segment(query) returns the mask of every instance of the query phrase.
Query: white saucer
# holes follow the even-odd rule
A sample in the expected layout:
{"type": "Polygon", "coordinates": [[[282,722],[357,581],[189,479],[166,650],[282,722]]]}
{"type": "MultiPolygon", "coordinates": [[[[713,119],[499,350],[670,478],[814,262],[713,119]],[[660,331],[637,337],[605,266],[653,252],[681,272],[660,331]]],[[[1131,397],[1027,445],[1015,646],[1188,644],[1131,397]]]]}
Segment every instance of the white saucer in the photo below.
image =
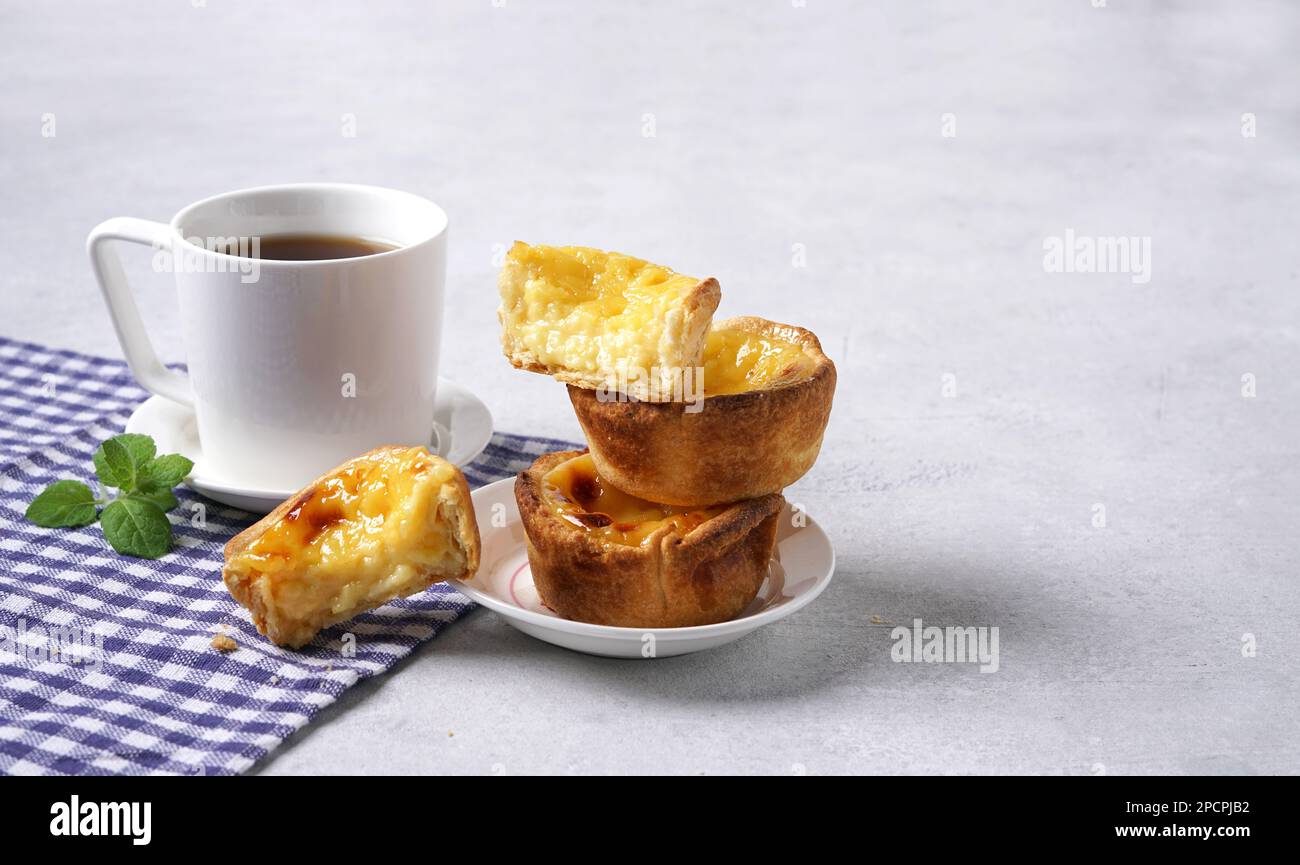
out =
{"type": "MultiPolygon", "coordinates": [[[[253,487],[224,480],[206,465],[199,440],[194,409],[155,395],[139,406],[127,422],[125,432],[149,434],[156,442],[159,453],[179,453],[194,461],[195,467],[186,481],[187,486],[212,499],[253,513],[268,513],[296,491],[253,487]]],[[[446,379],[439,377],[430,450],[458,466],[466,466],[484,450],[492,437],[493,423],[489,409],[477,396],[464,387],[446,379]]]]}
{"type": "Polygon", "coordinates": [[[670,657],[721,646],[797,611],[812,601],[829,585],[835,566],[834,552],[828,537],[812,518],[804,515],[805,525],[794,527],[788,503],[781,515],[769,574],[753,603],[738,618],[718,624],[683,628],[649,629],[603,626],[562,619],[540,602],[532,578],[526,554],[525,536],[513,492],[514,478],[508,478],[475,490],[472,494],[482,542],[480,570],[470,582],[449,581],[450,585],[477,602],[502,615],[511,625],[540,640],[588,654],[621,658],[670,657]]]}

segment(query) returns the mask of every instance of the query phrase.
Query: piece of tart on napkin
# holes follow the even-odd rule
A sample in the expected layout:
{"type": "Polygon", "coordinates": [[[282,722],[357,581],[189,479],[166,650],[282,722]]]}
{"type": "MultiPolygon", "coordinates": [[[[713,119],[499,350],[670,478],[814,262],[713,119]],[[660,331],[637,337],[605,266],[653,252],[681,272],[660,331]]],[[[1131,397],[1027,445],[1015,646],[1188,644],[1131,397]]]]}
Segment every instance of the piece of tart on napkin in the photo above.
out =
{"type": "Polygon", "coordinates": [[[308,643],[320,630],[399,597],[411,595],[447,578],[467,579],[478,569],[480,540],[469,490],[461,470],[422,447],[387,446],[372,450],[326,473],[226,544],[223,579],[232,596],[250,611],[257,630],[273,642],[296,649],[308,643]]]}

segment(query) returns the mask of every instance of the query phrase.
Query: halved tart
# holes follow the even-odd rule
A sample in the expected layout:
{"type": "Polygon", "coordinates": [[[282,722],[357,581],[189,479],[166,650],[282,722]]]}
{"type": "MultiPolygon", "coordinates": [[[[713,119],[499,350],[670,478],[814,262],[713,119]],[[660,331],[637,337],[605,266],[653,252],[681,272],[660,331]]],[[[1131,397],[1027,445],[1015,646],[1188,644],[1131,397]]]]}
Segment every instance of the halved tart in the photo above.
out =
{"type": "Polygon", "coordinates": [[[548,374],[577,387],[627,392],[642,400],[671,400],[680,388],[681,370],[698,367],[714,312],[720,300],[720,285],[712,278],[701,280],[623,254],[582,247],[531,246],[517,241],[507,254],[499,280],[503,351],[517,368],[548,374]]]}
{"type": "Polygon", "coordinates": [[[815,335],[805,329],[748,316],[715,321],[703,358],[703,398],[698,402],[655,403],[611,400],[595,392],[569,387],[569,394],[598,472],[621,490],[649,500],[683,506],[699,506],[751,498],[778,492],[804,475],[816,460],[830,413],[837,373],[815,335]]]}
{"type": "Polygon", "coordinates": [[[639,499],[610,486],[598,473],[589,455],[582,450],[544,454],[516,478],[515,492],[528,543],[528,555],[535,585],[544,603],[564,618],[604,625],[651,628],[683,627],[715,623],[733,618],[752,602],[766,577],[784,499],[779,494],[703,509],[676,508],[639,499]]]}
{"type": "Polygon", "coordinates": [[[321,629],[449,578],[466,579],[478,569],[480,541],[468,485],[459,469],[421,447],[386,446],[354,458],[319,478],[226,544],[223,580],[236,601],[250,610],[256,628],[274,643],[296,648],[307,644],[321,629]]]}

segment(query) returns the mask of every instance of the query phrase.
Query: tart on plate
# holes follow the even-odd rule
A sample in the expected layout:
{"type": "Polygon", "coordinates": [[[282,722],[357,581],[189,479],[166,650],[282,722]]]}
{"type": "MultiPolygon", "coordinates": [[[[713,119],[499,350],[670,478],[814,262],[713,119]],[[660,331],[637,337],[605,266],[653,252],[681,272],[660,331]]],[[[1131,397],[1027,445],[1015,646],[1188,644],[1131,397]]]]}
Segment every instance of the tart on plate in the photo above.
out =
{"type": "Polygon", "coordinates": [[[386,446],[370,451],[329,471],[226,544],[223,579],[232,596],[250,611],[257,630],[276,644],[296,648],[309,643],[320,630],[392,600],[424,590],[434,583],[451,578],[466,579],[478,569],[480,540],[468,486],[460,470],[422,447],[386,446]]]}
{"type": "Polygon", "coordinates": [[[714,312],[720,300],[720,285],[712,278],[701,280],[623,254],[582,247],[531,246],[517,241],[507,254],[499,279],[501,302],[499,309],[504,353],[515,367],[547,374],[576,387],[628,392],[643,400],[671,400],[680,388],[681,371],[698,366],[714,312]]]}
{"type": "Polygon", "coordinates": [[[583,622],[624,627],[667,628],[710,624],[734,618],[752,602],[767,575],[783,499],[778,493],[706,508],[679,508],[643,500],[612,487],[600,476],[590,456],[582,450],[545,454],[516,477],[515,493],[525,532],[533,579],[542,601],[560,616],[583,622]]]}
{"type": "Polygon", "coordinates": [[[568,392],[599,474],[619,489],[641,498],[681,506],[700,506],[775,494],[804,475],[815,462],[829,416],[836,382],[836,370],[814,334],[802,328],[747,316],[715,321],[707,340],[702,363],[703,397],[695,402],[655,403],[614,399],[595,391],[571,387],[568,392]]]}

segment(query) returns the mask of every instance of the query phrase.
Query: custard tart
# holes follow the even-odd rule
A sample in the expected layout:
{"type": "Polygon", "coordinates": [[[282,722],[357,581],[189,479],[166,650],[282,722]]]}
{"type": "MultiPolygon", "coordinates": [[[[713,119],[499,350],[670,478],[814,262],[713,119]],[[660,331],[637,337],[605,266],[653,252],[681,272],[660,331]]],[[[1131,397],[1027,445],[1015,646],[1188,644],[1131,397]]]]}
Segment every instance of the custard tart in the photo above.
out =
{"type": "Polygon", "coordinates": [[[784,499],[778,494],[706,508],[680,508],[646,501],[614,488],[599,474],[589,454],[582,450],[545,454],[516,477],[515,492],[525,532],[533,580],[543,602],[564,618],[604,625],[646,628],[669,628],[709,624],[733,619],[752,602],[766,577],[784,499]]]}
{"type": "Polygon", "coordinates": [[[234,599],[249,610],[258,631],[276,644],[296,648],[307,644],[322,629],[397,598],[410,595],[446,578],[468,579],[478,568],[480,541],[468,485],[459,469],[421,447],[387,446],[352,459],[317,479],[226,545],[223,579],[234,599]]]}
{"type": "Polygon", "coordinates": [[[593,391],[569,387],[569,396],[586,437],[592,459],[601,476],[625,492],[657,502],[689,507],[749,499],[778,492],[804,475],[816,460],[830,412],[836,381],[836,368],[823,352],[817,337],[807,330],[754,317],[738,317],[714,322],[703,353],[702,396],[695,402],[654,403],[606,398],[593,391]]]}
{"type": "Polygon", "coordinates": [[[681,372],[699,365],[714,311],[720,300],[720,285],[712,278],[702,280],[623,254],[582,247],[531,246],[517,241],[507,253],[499,279],[501,302],[498,312],[505,355],[515,367],[551,375],[559,380],[583,388],[622,391],[648,401],[672,400],[679,387],[681,372]]]}

